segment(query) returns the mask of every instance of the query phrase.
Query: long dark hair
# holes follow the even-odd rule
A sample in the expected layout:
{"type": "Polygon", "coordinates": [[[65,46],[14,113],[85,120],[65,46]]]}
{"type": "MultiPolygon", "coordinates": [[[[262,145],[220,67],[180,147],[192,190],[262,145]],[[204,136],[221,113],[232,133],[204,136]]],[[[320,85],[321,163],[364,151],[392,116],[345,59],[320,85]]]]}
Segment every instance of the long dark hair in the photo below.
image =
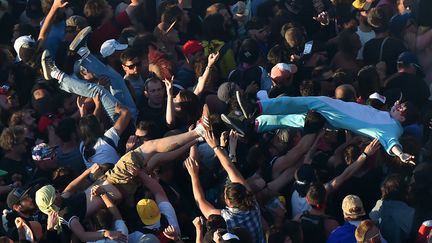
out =
{"type": "Polygon", "coordinates": [[[80,119],[79,123],[80,137],[84,144],[84,151],[83,151],[85,159],[87,159],[87,160],[94,155],[96,151],[95,152],[94,146],[99,138],[103,136],[103,131],[99,122],[97,118],[93,115],[85,115],[80,119]]]}
{"type": "Polygon", "coordinates": [[[200,114],[201,114],[201,108],[198,97],[191,91],[189,90],[181,90],[178,95],[180,96],[180,100],[181,100],[178,104],[179,108],[180,106],[180,110],[177,114],[176,112],[178,119],[179,117],[182,122],[182,124],[187,125],[193,124],[198,119],[200,114]]]}
{"type": "Polygon", "coordinates": [[[233,207],[242,211],[249,211],[255,209],[256,205],[256,202],[253,193],[247,190],[247,188],[243,185],[239,183],[230,183],[225,186],[225,197],[230,203],[233,207]]]}

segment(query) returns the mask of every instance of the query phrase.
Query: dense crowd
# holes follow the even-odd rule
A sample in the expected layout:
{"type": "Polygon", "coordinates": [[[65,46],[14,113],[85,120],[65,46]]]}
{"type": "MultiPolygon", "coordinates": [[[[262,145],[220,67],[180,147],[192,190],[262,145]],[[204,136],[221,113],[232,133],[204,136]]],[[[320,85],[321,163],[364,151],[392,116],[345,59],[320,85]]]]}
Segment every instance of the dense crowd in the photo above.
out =
{"type": "Polygon", "coordinates": [[[392,243],[432,243],[432,104],[429,99],[432,81],[432,2],[428,0],[82,0],[0,0],[0,206],[1,210],[0,242],[152,242],[337,243],[373,242],[392,243]]]}

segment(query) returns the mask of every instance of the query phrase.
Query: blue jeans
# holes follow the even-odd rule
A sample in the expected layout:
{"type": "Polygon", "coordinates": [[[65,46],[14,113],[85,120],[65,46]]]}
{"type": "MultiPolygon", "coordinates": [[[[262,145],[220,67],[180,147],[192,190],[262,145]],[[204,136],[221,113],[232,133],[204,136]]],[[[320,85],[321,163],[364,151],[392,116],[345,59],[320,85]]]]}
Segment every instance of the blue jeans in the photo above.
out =
{"type": "Polygon", "coordinates": [[[92,83],[64,74],[63,78],[59,81],[60,89],[70,93],[74,93],[81,96],[92,98],[99,94],[100,96],[101,103],[106,112],[113,123],[115,122],[115,105],[120,102],[109,92],[106,89],[99,85],[92,83]]]}
{"type": "Polygon", "coordinates": [[[89,54],[86,58],[81,59],[81,66],[85,68],[92,73],[94,73],[98,78],[102,76],[106,76],[110,78],[111,86],[111,94],[118,99],[121,103],[127,107],[131,113],[133,120],[136,121],[138,111],[135,104],[133,99],[128,89],[122,76],[108,65],[106,65],[93,55],[89,54]]]}

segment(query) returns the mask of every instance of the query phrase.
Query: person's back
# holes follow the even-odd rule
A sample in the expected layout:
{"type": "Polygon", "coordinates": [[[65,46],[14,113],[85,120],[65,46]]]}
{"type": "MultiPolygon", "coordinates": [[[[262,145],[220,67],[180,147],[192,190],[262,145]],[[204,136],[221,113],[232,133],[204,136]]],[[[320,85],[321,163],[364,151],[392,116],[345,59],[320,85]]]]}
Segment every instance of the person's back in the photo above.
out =
{"type": "Polygon", "coordinates": [[[326,242],[327,236],[326,238],[326,233],[325,229],[324,222],[328,217],[329,216],[321,215],[314,215],[310,214],[307,210],[300,216],[302,230],[303,230],[304,239],[303,243],[317,243],[326,242]]]}
{"type": "Polygon", "coordinates": [[[379,38],[372,39],[365,44],[363,52],[363,59],[366,65],[374,65],[383,60],[386,64],[386,74],[389,75],[396,73],[396,62],[398,57],[402,52],[406,50],[406,48],[403,43],[403,42],[397,39],[390,37],[385,37],[379,38]],[[380,54],[382,50],[382,57],[380,60],[380,54]]]}
{"type": "Polygon", "coordinates": [[[386,80],[385,90],[391,90],[400,91],[395,93],[402,92],[404,99],[413,103],[419,108],[423,107],[427,101],[430,95],[429,88],[425,82],[422,78],[416,75],[404,72],[400,72],[393,75],[386,80]]]}

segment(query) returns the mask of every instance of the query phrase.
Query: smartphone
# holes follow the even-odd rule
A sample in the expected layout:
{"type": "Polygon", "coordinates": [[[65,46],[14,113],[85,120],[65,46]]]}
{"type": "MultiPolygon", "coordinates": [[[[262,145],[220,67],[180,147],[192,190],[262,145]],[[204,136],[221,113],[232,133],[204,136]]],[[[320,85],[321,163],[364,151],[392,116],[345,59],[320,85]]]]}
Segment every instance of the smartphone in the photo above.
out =
{"type": "Polygon", "coordinates": [[[306,55],[311,54],[313,46],[313,40],[306,42],[305,45],[303,53],[303,55],[306,55]]]}

